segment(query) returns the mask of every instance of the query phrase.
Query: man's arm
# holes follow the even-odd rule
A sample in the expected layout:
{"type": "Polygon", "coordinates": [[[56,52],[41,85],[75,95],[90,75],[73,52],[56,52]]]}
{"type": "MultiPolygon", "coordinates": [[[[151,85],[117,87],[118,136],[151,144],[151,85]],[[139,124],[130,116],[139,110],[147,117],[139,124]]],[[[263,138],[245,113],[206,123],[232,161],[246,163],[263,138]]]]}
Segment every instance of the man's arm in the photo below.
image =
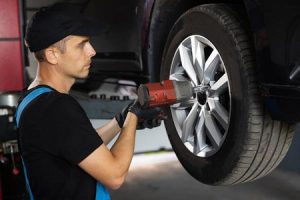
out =
{"type": "Polygon", "coordinates": [[[116,189],[120,187],[124,181],[130,165],[132,158],[134,150],[135,141],[136,127],[138,119],[136,115],[129,112],[127,116],[120,134],[117,140],[113,146],[110,151],[104,144],[99,147],[87,157],[79,163],[79,166],[97,180],[106,186],[112,189],[116,189]]]}
{"type": "Polygon", "coordinates": [[[104,144],[108,144],[121,130],[121,129],[118,124],[117,120],[114,117],[113,119],[108,122],[108,123],[101,127],[97,129],[96,130],[98,134],[101,138],[103,140],[104,144]]]}
{"type": "Polygon", "coordinates": [[[124,123],[128,112],[129,107],[133,104],[131,103],[124,107],[121,112],[116,115],[113,119],[103,126],[97,129],[96,130],[98,134],[101,138],[105,144],[108,144],[120,131],[123,126],[124,123]]]}

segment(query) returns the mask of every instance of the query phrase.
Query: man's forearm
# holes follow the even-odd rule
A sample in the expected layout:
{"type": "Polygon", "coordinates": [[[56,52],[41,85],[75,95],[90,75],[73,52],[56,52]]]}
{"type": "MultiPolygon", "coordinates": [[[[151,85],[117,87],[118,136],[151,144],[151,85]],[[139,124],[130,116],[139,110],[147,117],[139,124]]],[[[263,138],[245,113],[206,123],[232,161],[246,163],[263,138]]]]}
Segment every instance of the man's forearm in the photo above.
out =
{"type": "Polygon", "coordinates": [[[128,113],[127,117],[125,121],[124,125],[118,138],[110,150],[104,144],[100,146],[95,150],[87,157],[79,163],[79,166],[92,176],[97,180],[103,184],[110,188],[117,189],[123,183],[128,172],[129,167],[132,160],[134,149],[135,143],[136,127],[138,119],[136,115],[132,113],[128,113]]]}
{"type": "Polygon", "coordinates": [[[96,130],[98,134],[101,138],[103,140],[104,144],[108,144],[120,131],[121,130],[115,118],[114,118],[108,122],[108,123],[101,127],[97,129],[96,130]]]}
{"type": "Polygon", "coordinates": [[[119,137],[111,149],[111,151],[113,155],[118,161],[120,166],[124,171],[124,176],[128,169],[131,162],[134,150],[135,144],[136,127],[138,119],[136,115],[129,112],[125,121],[119,137]]]}

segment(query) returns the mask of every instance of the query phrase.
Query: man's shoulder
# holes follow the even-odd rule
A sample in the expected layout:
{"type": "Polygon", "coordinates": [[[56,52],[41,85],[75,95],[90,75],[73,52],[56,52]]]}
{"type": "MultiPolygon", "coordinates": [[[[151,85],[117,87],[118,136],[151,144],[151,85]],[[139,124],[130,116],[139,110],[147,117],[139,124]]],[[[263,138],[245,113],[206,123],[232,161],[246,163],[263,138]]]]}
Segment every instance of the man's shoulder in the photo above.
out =
{"type": "Polygon", "coordinates": [[[70,109],[74,110],[75,109],[80,109],[81,111],[81,107],[80,105],[75,98],[68,94],[60,93],[56,91],[53,91],[42,95],[40,99],[37,103],[40,103],[46,106],[52,107],[57,109],[61,109],[66,111],[70,109]]]}
{"type": "Polygon", "coordinates": [[[42,92],[37,96],[31,100],[27,107],[31,107],[42,108],[42,110],[44,110],[43,108],[49,108],[46,110],[53,109],[57,111],[57,112],[65,110],[65,111],[70,110],[82,110],[80,105],[71,95],[67,94],[61,93],[50,87],[46,86],[39,86],[34,88],[33,88],[24,92],[19,101],[19,104],[29,95],[35,92],[39,89],[49,89],[45,91],[47,92],[42,92]]]}

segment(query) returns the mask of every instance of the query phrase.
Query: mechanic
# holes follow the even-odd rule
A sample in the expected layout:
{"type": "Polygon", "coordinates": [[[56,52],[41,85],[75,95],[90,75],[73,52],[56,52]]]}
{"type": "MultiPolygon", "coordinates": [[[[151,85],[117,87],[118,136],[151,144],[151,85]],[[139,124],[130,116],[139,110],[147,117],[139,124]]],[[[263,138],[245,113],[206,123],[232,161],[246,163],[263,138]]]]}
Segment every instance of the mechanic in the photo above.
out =
{"type": "Polygon", "coordinates": [[[121,186],[128,172],[134,150],[136,128],[140,118],[145,119],[138,124],[142,128],[150,128],[160,125],[159,121],[152,119],[157,119],[159,111],[151,109],[143,110],[137,101],[124,108],[123,111],[105,125],[95,130],[83,110],[75,99],[68,94],[75,80],[84,78],[88,76],[92,58],[96,53],[89,41],[90,36],[100,31],[80,15],[75,5],[63,3],[57,3],[51,6],[42,8],[31,18],[26,31],[25,41],[30,51],[34,53],[38,66],[36,77],[27,90],[21,98],[16,117],[19,130],[19,145],[23,163],[27,187],[31,199],[55,200],[66,199],[75,200],[110,199],[109,194],[105,187],[116,189],[121,186]],[[118,138],[110,150],[107,145],[119,132],[118,138]],[[25,100],[41,89],[46,90],[30,100],[25,100]],[[27,102],[26,106],[21,104],[27,102]]]}

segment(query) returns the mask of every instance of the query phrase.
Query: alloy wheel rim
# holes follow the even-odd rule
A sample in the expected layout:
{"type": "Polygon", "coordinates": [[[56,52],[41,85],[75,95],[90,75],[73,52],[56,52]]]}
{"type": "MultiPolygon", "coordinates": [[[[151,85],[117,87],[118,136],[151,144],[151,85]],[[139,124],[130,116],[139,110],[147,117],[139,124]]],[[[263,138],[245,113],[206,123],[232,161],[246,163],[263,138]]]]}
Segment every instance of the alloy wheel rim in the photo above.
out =
{"type": "Polygon", "coordinates": [[[180,81],[190,81],[195,88],[193,98],[185,102],[176,104],[171,106],[171,111],[173,122],[181,140],[187,149],[195,155],[201,157],[209,157],[216,153],[221,147],[227,135],[230,120],[231,108],[231,103],[230,86],[225,66],[221,57],[218,51],[212,43],[205,37],[198,35],[191,35],[182,41],[176,50],[172,60],[169,79],[180,81]]]}

